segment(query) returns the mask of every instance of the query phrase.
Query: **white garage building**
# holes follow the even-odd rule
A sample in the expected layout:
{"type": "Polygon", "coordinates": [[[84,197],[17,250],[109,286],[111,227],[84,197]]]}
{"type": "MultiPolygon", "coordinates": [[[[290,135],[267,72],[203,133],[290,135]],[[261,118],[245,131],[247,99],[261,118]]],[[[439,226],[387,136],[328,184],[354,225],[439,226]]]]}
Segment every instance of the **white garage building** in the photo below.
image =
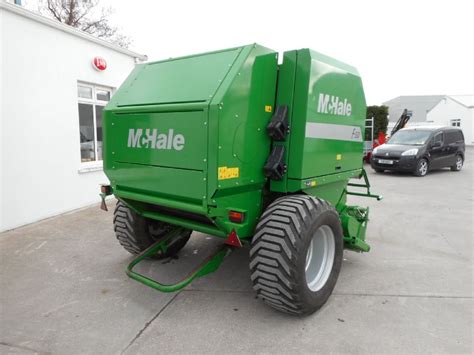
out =
{"type": "Polygon", "coordinates": [[[102,171],[102,110],[115,90],[132,70],[136,62],[147,60],[146,56],[118,47],[53,20],[48,19],[16,5],[0,0],[1,57],[0,66],[0,231],[6,230],[98,202],[99,184],[108,181],[102,171]]]}
{"type": "Polygon", "coordinates": [[[431,124],[437,125],[461,127],[464,135],[466,144],[474,145],[474,95],[422,95],[420,96],[401,96],[385,102],[382,104],[389,107],[389,132],[402,113],[404,109],[411,111],[412,116],[407,126],[431,124]]]}
{"type": "Polygon", "coordinates": [[[427,121],[436,125],[453,126],[460,127],[463,131],[466,143],[471,145],[474,144],[474,95],[455,95],[451,96],[445,96],[427,113],[427,121]]]}

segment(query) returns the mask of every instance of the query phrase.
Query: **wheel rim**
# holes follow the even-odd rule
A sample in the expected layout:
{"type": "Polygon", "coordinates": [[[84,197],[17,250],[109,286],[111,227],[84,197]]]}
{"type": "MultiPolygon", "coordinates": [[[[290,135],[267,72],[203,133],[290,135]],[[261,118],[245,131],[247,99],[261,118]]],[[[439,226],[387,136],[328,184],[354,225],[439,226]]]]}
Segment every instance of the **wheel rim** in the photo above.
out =
{"type": "Polygon", "coordinates": [[[463,160],[459,155],[456,162],[456,166],[457,170],[460,170],[462,167],[463,164],[463,160]]]}
{"type": "Polygon", "coordinates": [[[426,174],[428,169],[428,165],[426,161],[424,160],[423,159],[420,163],[419,169],[420,175],[424,175],[426,174]]]}
{"type": "Polygon", "coordinates": [[[310,290],[314,292],[318,291],[326,284],[332,269],[335,253],[335,240],[333,231],[329,226],[323,225],[316,230],[311,239],[306,256],[305,273],[307,285],[310,290]]]}

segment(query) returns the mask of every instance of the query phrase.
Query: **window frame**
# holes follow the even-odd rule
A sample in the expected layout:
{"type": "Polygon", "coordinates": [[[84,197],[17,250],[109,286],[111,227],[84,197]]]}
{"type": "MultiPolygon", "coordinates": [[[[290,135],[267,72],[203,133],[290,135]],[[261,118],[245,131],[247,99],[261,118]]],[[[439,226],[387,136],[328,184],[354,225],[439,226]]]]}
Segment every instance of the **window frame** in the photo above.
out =
{"type": "MultiPolygon", "coordinates": [[[[91,161],[87,161],[83,162],[81,158],[79,172],[93,171],[98,169],[93,168],[99,168],[103,166],[103,155],[102,159],[98,160],[98,152],[97,129],[97,121],[96,108],[97,106],[104,107],[108,104],[109,101],[106,101],[97,99],[97,91],[106,91],[110,92],[110,100],[114,93],[114,88],[105,86],[82,82],[78,81],[76,87],[76,93],[77,105],[82,104],[87,104],[92,106],[93,119],[94,141],[94,155],[95,159],[91,161]],[[92,99],[85,98],[79,97],[78,88],[80,86],[90,88],[92,89],[92,99]]],[[[80,141],[79,143],[79,152],[80,150],[80,141]]],[[[79,112],[78,117],[79,119],[79,112]]]]}
{"type": "Polygon", "coordinates": [[[461,119],[451,119],[450,122],[450,126],[453,127],[461,128],[461,119]]]}
{"type": "Polygon", "coordinates": [[[437,137],[441,137],[440,141],[442,147],[445,143],[444,138],[444,133],[445,132],[441,131],[434,134],[431,140],[431,145],[434,145],[436,143],[437,139],[437,137]]]}

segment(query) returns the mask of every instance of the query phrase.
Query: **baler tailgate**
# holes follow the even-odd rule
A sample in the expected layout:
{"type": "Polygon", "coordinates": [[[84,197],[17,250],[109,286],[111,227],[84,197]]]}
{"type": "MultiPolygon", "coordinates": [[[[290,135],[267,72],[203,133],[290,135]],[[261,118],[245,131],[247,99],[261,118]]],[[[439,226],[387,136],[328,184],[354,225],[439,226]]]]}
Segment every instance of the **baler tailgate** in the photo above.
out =
{"type": "Polygon", "coordinates": [[[109,164],[116,173],[120,181],[116,188],[118,195],[120,191],[136,193],[137,197],[151,195],[172,200],[176,199],[198,205],[202,205],[202,197],[206,195],[207,155],[207,111],[198,111],[174,112],[120,113],[114,114],[107,129],[113,132],[113,139],[107,142],[110,148],[112,160],[109,164]]]}

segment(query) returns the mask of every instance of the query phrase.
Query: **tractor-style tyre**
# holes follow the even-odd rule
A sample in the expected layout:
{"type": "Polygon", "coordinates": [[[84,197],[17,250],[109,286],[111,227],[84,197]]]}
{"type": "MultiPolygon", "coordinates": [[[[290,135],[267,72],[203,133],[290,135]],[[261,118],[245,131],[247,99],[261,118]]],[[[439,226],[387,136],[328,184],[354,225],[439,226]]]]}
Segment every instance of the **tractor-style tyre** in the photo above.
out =
{"type": "Polygon", "coordinates": [[[262,215],[253,238],[250,253],[250,267],[253,286],[259,298],[263,299],[265,303],[279,310],[296,315],[307,315],[313,313],[323,306],[334,289],[341,267],[343,256],[343,231],[338,213],[328,202],[306,195],[292,195],[279,198],[272,203],[262,215]]]}
{"type": "Polygon", "coordinates": [[[186,244],[190,237],[192,230],[186,229],[162,222],[146,218],[136,213],[121,201],[118,201],[114,212],[114,230],[117,238],[121,245],[129,252],[135,255],[140,253],[156,242],[174,228],[179,228],[183,230],[178,236],[169,241],[169,247],[165,253],[155,255],[153,258],[159,259],[172,256],[179,252],[186,244]]]}

